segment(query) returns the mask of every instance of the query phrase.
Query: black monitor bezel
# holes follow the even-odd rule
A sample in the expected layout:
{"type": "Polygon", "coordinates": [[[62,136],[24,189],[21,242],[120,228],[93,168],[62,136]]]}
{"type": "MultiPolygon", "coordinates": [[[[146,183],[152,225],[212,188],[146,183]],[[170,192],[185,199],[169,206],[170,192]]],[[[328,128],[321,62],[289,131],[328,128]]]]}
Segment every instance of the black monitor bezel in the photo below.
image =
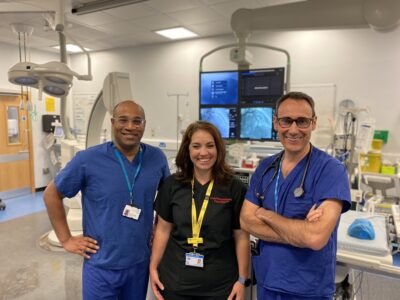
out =
{"type": "Polygon", "coordinates": [[[224,140],[231,141],[236,140],[249,141],[262,141],[279,142],[279,138],[276,131],[274,129],[272,123],[272,138],[259,139],[247,138],[241,138],[241,108],[248,108],[269,107],[273,109],[273,113],[275,110],[276,102],[281,95],[274,97],[273,101],[268,101],[265,103],[256,104],[242,103],[241,100],[241,93],[240,89],[241,79],[240,72],[258,72],[270,70],[282,70],[282,95],[284,94],[285,78],[285,67],[278,67],[274,68],[260,68],[245,70],[229,70],[211,71],[199,72],[199,106],[198,117],[201,121],[201,108],[237,108],[236,114],[236,138],[223,138],[224,140]],[[205,73],[226,73],[229,72],[238,72],[238,99],[237,104],[228,105],[218,104],[201,104],[201,75],[205,73]]]}

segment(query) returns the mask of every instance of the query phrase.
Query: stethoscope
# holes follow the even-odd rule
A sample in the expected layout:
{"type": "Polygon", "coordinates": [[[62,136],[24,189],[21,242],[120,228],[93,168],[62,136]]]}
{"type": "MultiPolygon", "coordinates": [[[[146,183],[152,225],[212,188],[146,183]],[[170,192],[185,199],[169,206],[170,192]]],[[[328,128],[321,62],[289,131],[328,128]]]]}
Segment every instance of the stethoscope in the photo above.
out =
{"type": "MultiPolygon", "coordinates": [[[[264,194],[268,189],[272,183],[278,173],[280,169],[279,166],[281,162],[284,152],[283,150],[264,171],[260,177],[255,187],[254,191],[257,198],[259,200],[263,201],[265,198],[264,194]],[[260,194],[257,190],[260,190],[261,184],[264,177],[270,169],[274,169],[274,171],[273,175],[266,186],[265,186],[260,194]]],[[[307,156],[306,166],[303,172],[303,174],[301,182],[299,187],[295,188],[294,192],[293,193],[294,197],[298,198],[302,196],[304,193],[304,187],[303,189],[305,179],[307,174],[311,158],[311,155],[313,146],[310,143],[310,148],[308,153],[307,156]]]]}

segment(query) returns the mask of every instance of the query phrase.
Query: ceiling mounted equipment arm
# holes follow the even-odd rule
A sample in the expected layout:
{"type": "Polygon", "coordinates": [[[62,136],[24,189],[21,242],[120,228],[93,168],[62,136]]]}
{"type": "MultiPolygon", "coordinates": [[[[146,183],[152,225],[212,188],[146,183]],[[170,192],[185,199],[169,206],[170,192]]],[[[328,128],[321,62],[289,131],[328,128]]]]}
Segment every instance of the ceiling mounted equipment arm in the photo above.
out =
{"type": "Polygon", "coordinates": [[[236,43],[232,44],[229,44],[218,47],[204,54],[200,59],[199,71],[202,72],[203,70],[203,63],[205,58],[216,52],[224,49],[233,48],[239,48],[239,49],[243,48],[247,46],[251,47],[255,47],[267,49],[280,52],[284,54],[285,54],[286,58],[287,58],[286,69],[286,75],[285,90],[286,92],[290,91],[291,81],[290,79],[291,75],[291,60],[289,52],[284,49],[276,47],[258,43],[236,43]]]}
{"type": "Polygon", "coordinates": [[[231,26],[237,38],[241,41],[246,42],[252,31],[259,30],[292,29],[329,28],[345,28],[364,27],[369,26],[378,31],[387,31],[396,28],[399,23],[400,17],[400,1],[395,0],[309,0],[306,1],[254,9],[239,9],[232,14],[231,21],[231,26]]]}
{"type": "Polygon", "coordinates": [[[74,71],[74,75],[78,80],[82,80],[89,81],[93,79],[93,78],[91,70],[91,60],[89,52],[75,39],[66,32],[64,32],[66,31],[62,32],[65,36],[76,44],[85,54],[87,58],[88,66],[88,74],[86,75],[81,75],[75,72],[74,71]]]}
{"type": "Polygon", "coordinates": [[[73,139],[69,126],[66,111],[66,98],[72,85],[73,77],[75,77],[79,80],[92,80],[91,67],[91,61],[89,53],[74,39],[65,33],[65,14],[66,0],[49,1],[50,10],[43,11],[43,16],[51,28],[59,34],[60,48],[60,62],[56,61],[52,61],[44,64],[37,64],[30,62],[21,62],[14,65],[8,72],[8,77],[10,82],[17,85],[33,87],[39,89],[39,98],[41,98],[41,91],[45,91],[48,95],[61,98],[61,120],[63,127],[64,133],[67,139],[73,139]],[[67,65],[66,41],[65,36],[74,41],[82,50],[86,54],[88,61],[88,75],[81,75],[71,70],[67,65]]]}

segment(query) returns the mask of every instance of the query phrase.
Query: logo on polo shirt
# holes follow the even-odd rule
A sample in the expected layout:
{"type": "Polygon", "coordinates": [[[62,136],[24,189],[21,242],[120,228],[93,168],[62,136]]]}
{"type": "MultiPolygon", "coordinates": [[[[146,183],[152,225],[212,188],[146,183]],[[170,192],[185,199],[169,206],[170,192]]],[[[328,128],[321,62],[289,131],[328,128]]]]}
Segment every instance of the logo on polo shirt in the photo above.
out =
{"type": "Polygon", "coordinates": [[[225,204],[230,202],[233,200],[230,198],[224,198],[214,197],[210,197],[211,201],[215,202],[213,203],[221,204],[225,204]]]}

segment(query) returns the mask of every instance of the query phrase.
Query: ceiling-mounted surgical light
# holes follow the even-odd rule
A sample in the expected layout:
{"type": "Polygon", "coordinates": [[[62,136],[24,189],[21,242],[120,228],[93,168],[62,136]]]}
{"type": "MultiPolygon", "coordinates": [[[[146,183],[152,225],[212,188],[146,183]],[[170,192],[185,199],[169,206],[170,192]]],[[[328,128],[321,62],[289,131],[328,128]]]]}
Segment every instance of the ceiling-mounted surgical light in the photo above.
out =
{"type": "Polygon", "coordinates": [[[37,64],[29,62],[20,62],[11,67],[8,73],[9,82],[19,85],[23,85],[37,88],[54,97],[62,97],[68,95],[69,90],[72,85],[72,81],[74,76],[80,79],[82,76],[70,70],[67,65],[61,62],[54,61],[43,64],[37,64]]]}

